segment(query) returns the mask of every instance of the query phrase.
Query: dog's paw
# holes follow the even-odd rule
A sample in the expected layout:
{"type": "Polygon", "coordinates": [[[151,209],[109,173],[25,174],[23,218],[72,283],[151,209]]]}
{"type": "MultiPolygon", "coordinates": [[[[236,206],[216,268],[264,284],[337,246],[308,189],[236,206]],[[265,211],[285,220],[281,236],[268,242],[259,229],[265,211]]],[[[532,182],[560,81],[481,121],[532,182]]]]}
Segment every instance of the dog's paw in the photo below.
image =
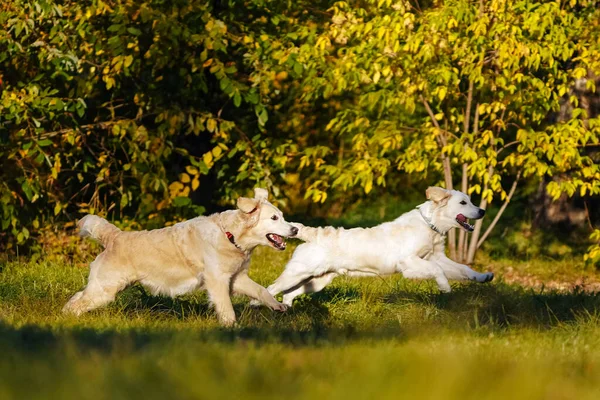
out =
{"type": "Polygon", "coordinates": [[[78,309],[69,304],[67,304],[62,308],[61,313],[65,315],[70,315],[78,317],[81,313],[78,309]]]}
{"type": "Polygon", "coordinates": [[[471,278],[471,280],[472,280],[479,283],[486,283],[491,281],[494,279],[494,275],[491,271],[486,273],[478,273],[471,278]]]}
{"type": "Polygon", "coordinates": [[[288,305],[282,303],[278,303],[271,306],[271,307],[274,311],[283,312],[287,311],[288,307],[288,305]]]}
{"type": "Polygon", "coordinates": [[[250,300],[249,304],[250,306],[255,308],[259,307],[263,305],[259,300],[253,299],[254,300],[250,300]]]}
{"type": "Polygon", "coordinates": [[[450,293],[451,291],[451,287],[448,283],[447,285],[439,285],[438,287],[440,292],[443,293],[450,293]]]}
{"type": "Polygon", "coordinates": [[[287,294],[289,295],[284,295],[282,299],[282,303],[288,307],[288,308],[292,307],[293,299],[294,301],[295,295],[293,294],[287,294]]]}
{"type": "Polygon", "coordinates": [[[234,328],[238,325],[236,320],[234,315],[234,317],[220,317],[219,320],[220,325],[225,328],[234,328]]]}

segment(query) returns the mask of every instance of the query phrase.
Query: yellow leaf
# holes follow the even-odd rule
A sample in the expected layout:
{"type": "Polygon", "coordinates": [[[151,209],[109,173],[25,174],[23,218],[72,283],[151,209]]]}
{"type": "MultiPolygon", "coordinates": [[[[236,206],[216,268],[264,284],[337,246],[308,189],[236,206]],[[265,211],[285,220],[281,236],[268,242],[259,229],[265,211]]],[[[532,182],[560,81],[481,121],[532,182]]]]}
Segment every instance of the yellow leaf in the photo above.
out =
{"type": "Polygon", "coordinates": [[[169,189],[171,192],[175,192],[180,190],[184,187],[182,183],[177,181],[174,182],[173,182],[169,185],[169,189]]]}
{"type": "Polygon", "coordinates": [[[203,160],[205,164],[209,167],[212,165],[213,158],[212,153],[208,152],[203,155],[203,160]]]}
{"type": "Polygon", "coordinates": [[[163,200],[157,204],[156,208],[157,210],[161,210],[165,208],[168,204],[169,203],[165,200],[163,200]]]}
{"type": "Polygon", "coordinates": [[[323,203],[325,202],[327,198],[327,194],[326,192],[322,192],[321,195],[320,202],[323,203]]]}
{"type": "Polygon", "coordinates": [[[192,180],[191,184],[192,190],[196,190],[199,186],[200,183],[198,178],[196,177],[192,180]]]}
{"type": "Polygon", "coordinates": [[[196,167],[189,165],[187,166],[186,167],[186,171],[191,175],[197,175],[198,173],[198,169],[196,167]]]}
{"type": "Polygon", "coordinates": [[[127,68],[131,65],[133,61],[133,57],[130,55],[129,55],[125,57],[124,62],[124,67],[127,68]]]}
{"type": "Polygon", "coordinates": [[[376,71],[373,77],[373,81],[376,85],[377,84],[381,76],[380,72],[378,71],[376,71]]]}
{"type": "Polygon", "coordinates": [[[181,182],[186,183],[190,182],[191,180],[190,176],[188,174],[184,173],[183,172],[180,176],[180,178],[181,182]]]}
{"type": "Polygon", "coordinates": [[[217,124],[216,120],[209,118],[207,121],[207,127],[208,131],[212,133],[213,132],[215,131],[217,124]]]}
{"type": "Polygon", "coordinates": [[[365,187],[364,189],[366,194],[368,194],[372,189],[372,180],[368,180],[365,185],[365,187]]]}
{"type": "Polygon", "coordinates": [[[212,153],[215,158],[215,159],[219,157],[222,153],[222,149],[220,147],[216,147],[212,149],[212,153]]]}
{"type": "Polygon", "coordinates": [[[438,91],[438,96],[440,100],[443,100],[445,97],[447,93],[447,88],[445,87],[440,87],[438,91]]]}

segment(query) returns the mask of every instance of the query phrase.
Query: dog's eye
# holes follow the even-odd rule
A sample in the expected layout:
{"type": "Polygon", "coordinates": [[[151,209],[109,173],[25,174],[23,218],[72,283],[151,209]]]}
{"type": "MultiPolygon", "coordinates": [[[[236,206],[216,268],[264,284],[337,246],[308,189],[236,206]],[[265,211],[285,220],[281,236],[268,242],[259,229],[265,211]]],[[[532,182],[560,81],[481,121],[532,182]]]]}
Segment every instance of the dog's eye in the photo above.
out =
{"type": "Polygon", "coordinates": [[[274,215],[270,218],[273,220],[277,220],[280,218],[276,215],[274,215]]]}
{"type": "Polygon", "coordinates": [[[460,202],[461,205],[466,205],[467,203],[467,202],[463,200],[463,201],[460,202]]]}

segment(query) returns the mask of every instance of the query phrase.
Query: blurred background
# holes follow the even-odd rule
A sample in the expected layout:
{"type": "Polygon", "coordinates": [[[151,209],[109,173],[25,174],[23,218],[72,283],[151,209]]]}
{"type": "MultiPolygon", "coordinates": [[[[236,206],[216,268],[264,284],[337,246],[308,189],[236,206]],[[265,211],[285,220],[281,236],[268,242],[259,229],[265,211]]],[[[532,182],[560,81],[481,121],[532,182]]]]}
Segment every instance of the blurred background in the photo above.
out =
{"type": "Polygon", "coordinates": [[[73,235],[74,222],[87,213],[99,214],[127,229],[153,229],[234,206],[234,200],[257,186],[269,188],[271,199],[290,219],[318,225],[369,226],[394,218],[423,202],[426,187],[436,185],[467,191],[488,213],[472,235],[457,233],[449,236],[449,252],[454,259],[472,264],[476,257],[569,260],[573,268],[595,268],[600,259],[600,167],[600,98],[596,88],[600,80],[600,14],[596,1],[547,2],[397,1],[163,1],[47,1],[21,0],[0,4],[0,249],[8,256],[78,258],[80,244],[73,235]]]}

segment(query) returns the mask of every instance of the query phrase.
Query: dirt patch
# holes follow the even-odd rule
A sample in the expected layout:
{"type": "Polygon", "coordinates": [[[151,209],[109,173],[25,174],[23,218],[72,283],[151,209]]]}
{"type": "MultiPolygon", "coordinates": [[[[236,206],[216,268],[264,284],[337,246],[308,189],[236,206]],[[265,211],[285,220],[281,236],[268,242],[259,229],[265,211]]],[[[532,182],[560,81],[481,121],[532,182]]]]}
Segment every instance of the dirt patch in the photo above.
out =
{"type": "Polygon", "coordinates": [[[502,280],[507,283],[511,284],[515,283],[523,286],[538,289],[544,288],[563,291],[571,291],[600,292],[600,281],[587,277],[579,277],[572,281],[556,280],[552,279],[548,280],[535,275],[528,274],[517,271],[513,267],[509,267],[499,274],[502,280]]]}

